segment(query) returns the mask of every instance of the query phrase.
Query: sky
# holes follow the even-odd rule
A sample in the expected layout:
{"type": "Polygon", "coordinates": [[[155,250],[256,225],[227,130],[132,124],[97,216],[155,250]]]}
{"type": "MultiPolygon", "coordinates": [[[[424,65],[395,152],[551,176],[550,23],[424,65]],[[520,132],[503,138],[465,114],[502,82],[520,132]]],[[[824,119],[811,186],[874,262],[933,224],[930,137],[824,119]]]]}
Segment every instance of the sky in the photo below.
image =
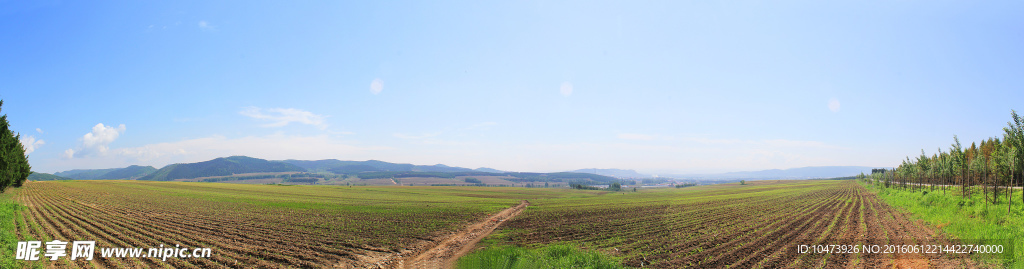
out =
{"type": "Polygon", "coordinates": [[[948,149],[956,134],[965,144],[1001,134],[1013,109],[1024,110],[1024,1],[227,1],[0,1],[0,98],[12,129],[20,134],[34,171],[42,172],[195,162],[236,155],[273,159],[381,160],[390,162],[543,172],[593,168],[635,169],[645,173],[709,173],[818,166],[896,166],[906,157],[948,149]]]}

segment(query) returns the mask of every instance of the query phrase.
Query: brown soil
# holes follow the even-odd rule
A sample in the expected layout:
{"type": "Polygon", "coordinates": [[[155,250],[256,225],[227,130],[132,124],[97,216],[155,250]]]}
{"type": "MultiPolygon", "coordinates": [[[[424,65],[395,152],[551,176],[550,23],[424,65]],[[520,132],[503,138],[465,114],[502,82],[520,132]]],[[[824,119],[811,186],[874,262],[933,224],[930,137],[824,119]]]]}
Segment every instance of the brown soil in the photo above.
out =
{"type": "Polygon", "coordinates": [[[458,232],[441,240],[439,244],[427,250],[409,255],[410,258],[400,260],[397,265],[397,268],[452,268],[458,258],[470,252],[480,240],[488,235],[504,222],[522,212],[530,203],[524,200],[518,205],[504,210],[482,221],[473,224],[465,229],[458,232]]]}

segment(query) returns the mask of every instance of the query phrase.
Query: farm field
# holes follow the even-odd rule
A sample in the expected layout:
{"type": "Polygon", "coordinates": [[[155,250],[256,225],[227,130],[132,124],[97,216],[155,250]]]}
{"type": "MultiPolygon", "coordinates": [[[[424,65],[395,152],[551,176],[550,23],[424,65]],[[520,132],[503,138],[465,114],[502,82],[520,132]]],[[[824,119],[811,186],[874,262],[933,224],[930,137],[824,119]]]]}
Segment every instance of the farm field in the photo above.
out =
{"type": "Polygon", "coordinates": [[[453,264],[454,258],[471,250],[474,242],[494,230],[480,245],[485,247],[502,245],[538,248],[554,243],[567,244],[602,253],[625,266],[663,268],[698,267],[840,267],[937,266],[970,267],[974,265],[961,256],[923,256],[801,255],[794,252],[796,244],[826,244],[842,238],[864,243],[870,239],[891,243],[943,238],[884,203],[854,181],[766,181],[681,188],[648,189],[637,192],[586,191],[549,188],[359,186],[292,186],[177,182],[117,181],[112,180],[30,182],[12,195],[22,208],[14,214],[15,233],[20,240],[96,240],[97,247],[155,247],[161,244],[213,249],[211,258],[97,258],[92,261],[34,261],[27,266],[91,267],[272,267],[410,268],[424,264],[453,264]],[[498,217],[504,222],[488,223],[498,217]]]}
{"type": "MultiPolygon", "coordinates": [[[[213,249],[211,258],[158,259],[154,258],[98,258],[90,262],[59,259],[53,265],[76,267],[231,267],[240,268],[263,267],[334,267],[365,268],[393,266],[400,254],[414,251],[436,237],[447,234],[488,215],[520,203],[520,197],[540,198],[559,194],[551,190],[514,189],[510,188],[288,186],[205,183],[125,181],[53,181],[49,182],[30,182],[17,191],[14,200],[26,207],[15,215],[16,232],[21,240],[96,240],[96,249],[107,247],[156,247],[161,244],[213,249]]],[[[49,261],[35,261],[40,265],[48,265],[49,261]]]]}
{"type": "Polygon", "coordinates": [[[695,267],[713,268],[736,267],[875,267],[907,266],[970,267],[974,264],[963,257],[950,255],[869,255],[853,254],[831,255],[801,255],[795,251],[798,244],[833,244],[837,242],[882,244],[936,242],[946,242],[942,237],[919,223],[909,221],[907,216],[887,205],[853,181],[754,181],[746,185],[732,184],[676,189],[656,189],[638,193],[612,193],[594,197],[532,200],[531,208],[507,223],[485,240],[491,244],[538,247],[557,242],[572,243],[588,249],[598,250],[620,258],[624,265],[634,267],[672,268],[695,267]]]}

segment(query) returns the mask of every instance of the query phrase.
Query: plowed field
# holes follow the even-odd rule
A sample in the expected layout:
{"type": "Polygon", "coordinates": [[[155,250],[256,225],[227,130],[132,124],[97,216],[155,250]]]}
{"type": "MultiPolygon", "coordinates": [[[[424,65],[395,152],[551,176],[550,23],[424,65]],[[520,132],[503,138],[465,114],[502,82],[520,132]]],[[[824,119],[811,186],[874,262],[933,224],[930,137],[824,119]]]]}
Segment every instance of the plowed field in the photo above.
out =
{"type": "Polygon", "coordinates": [[[558,242],[571,242],[622,257],[624,265],[636,267],[675,268],[694,267],[712,268],[791,267],[880,267],[899,266],[968,267],[973,266],[960,256],[939,254],[920,255],[872,254],[859,253],[816,255],[797,252],[798,245],[835,244],[915,244],[947,242],[923,225],[909,221],[906,216],[886,205],[853,181],[757,181],[747,185],[732,185],[709,186],[681,190],[656,190],[642,194],[611,194],[580,199],[537,200],[520,216],[507,222],[491,239],[512,244],[527,246],[558,242]]]}
{"type": "Polygon", "coordinates": [[[663,268],[722,267],[973,267],[966,257],[949,254],[809,254],[796,252],[797,245],[848,243],[865,244],[945,242],[942,236],[885,204],[853,181],[755,181],[745,185],[733,184],[620,192],[545,189],[466,187],[371,187],[291,186],[129,181],[57,181],[31,182],[17,191],[14,199],[27,209],[18,211],[14,220],[19,240],[97,241],[97,248],[156,247],[162,245],[212,249],[211,258],[97,258],[91,261],[62,259],[29,263],[47,266],[70,267],[280,268],[285,267],[398,268],[425,264],[448,265],[491,231],[484,244],[512,244],[530,247],[562,241],[611,255],[627,266],[663,268]]]}

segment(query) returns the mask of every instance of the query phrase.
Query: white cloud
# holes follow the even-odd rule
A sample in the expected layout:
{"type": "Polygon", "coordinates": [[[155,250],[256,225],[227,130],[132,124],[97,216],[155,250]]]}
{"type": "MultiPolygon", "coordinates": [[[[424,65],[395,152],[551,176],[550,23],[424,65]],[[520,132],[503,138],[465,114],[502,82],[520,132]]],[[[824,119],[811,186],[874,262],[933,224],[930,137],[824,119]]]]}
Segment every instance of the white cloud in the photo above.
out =
{"type": "Polygon", "coordinates": [[[630,133],[623,133],[616,136],[620,139],[629,140],[653,140],[655,136],[649,135],[630,133]]]}
{"type": "Polygon", "coordinates": [[[375,95],[380,93],[383,89],[383,81],[379,78],[377,78],[372,81],[370,85],[370,89],[371,93],[375,94],[375,95]]]}
{"type": "Polygon", "coordinates": [[[92,128],[92,132],[85,134],[82,139],[83,145],[86,148],[96,148],[102,151],[106,151],[106,146],[118,138],[120,134],[126,130],[126,126],[124,124],[120,124],[117,128],[110,126],[106,126],[101,123],[99,123],[92,128]]]}
{"type": "Polygon", "coordinates": [[[20,141],[23,146],[25,150],[26,155],[31,153],[35,150],[42,146],[44,144],[45,144],[44,140],[40,139],[41,140],[37,140],[32,136],[26,136],[28,137],[21,138],[20,141]]]}
{"type": "Polygon", "coordinates": [[[41,134],[45,133],[42,131],[44,130],[42,130],[39,128],[34,129],[41,134]]]}
{"type": "Polygon", "coordinates": [[[323,120],[327,116],[310,113],[312,112],[291,108],[276,108],[264,109],[257,107],[247,107],[238,113],[245,116],[260,120],[268,121],[270,122],[261,126],[266,127],[282,127],[287,125],[292,122],[295,122],[314,126],[322,130],[327,128],[327,124],[323,120]]]}
{"type": "Polygon", "coordinates": [[[64,159],[72,159],[74,156],[75,151],[72,149],[68,149],[60,156],[64,159]]]}
{"type": "Polygon", "coordinates": [[[202,20],[198,22],[198,27],[203,30],[206,31],[212,31],[216,30],[216,27],[215,27],[206,21],[204,20],[202,20]]]}
{"type": "Polygon", "coordinates": [[[831,98],[828,102],[828,107],[830,111],[834,112],[838,112],[840,109],[840,102],[835,98],[831,98]]]}
{"type": "Polygon", "coordinates": [[[571,83],[567,82],[563,82],[560,87],[560,93],[564,96],[570,96],[573,92],[573,86],[571,83]]]}
{"type": "Polygon", "coordinates": [[[107,126],[101,123],[99,123],[92,128],[92,132],[85,134],[80,140],[80,145],[78,150],[74,150],[70,149],[66,150],[63,156],[67,158],[106,154],[108,150],[108,145],[117,139],[126,129],[125,125],[121,124],[117,127],[107,126]]]}

